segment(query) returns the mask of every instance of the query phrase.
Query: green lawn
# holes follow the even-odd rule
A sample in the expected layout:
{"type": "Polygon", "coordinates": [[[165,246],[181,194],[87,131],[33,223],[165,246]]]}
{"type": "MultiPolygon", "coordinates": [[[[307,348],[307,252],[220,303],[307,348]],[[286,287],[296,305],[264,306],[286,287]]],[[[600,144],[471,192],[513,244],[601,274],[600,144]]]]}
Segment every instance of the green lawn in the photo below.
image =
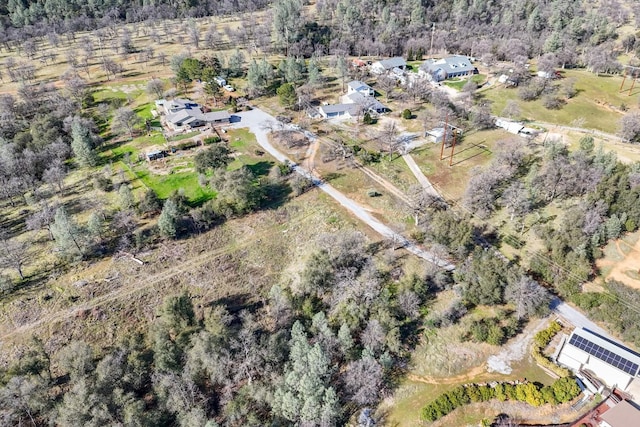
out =
{"type": "MultiPolygon", "coordinates": [[[[442,82],[444,84],[457,90],[461,91],[465,84],[467,83],[468,79],[452,79],[442,82]]],[[[471,77],[472,81],[479,85],[486,81],[486,75],[476,74],[471,77]]]]}
{"type": "Polygon", "coordinates": [[[199,205],[214,198],[216,193],[207,189],[202,188],[198,182],[198,175],[194,172],[183,172],[171,173],[168,175],[158,175],[150,173],[149,170],[143,167],[135,167],[134,171],[137,177],[148,187],[154,190],[157,194],[159,198],[164,199],[170,197],[173,192],[180,189],[184,190],[186,196],[193,205],[199,205]]]}
{"type": "MultiPolygon", "coordinates": [[[[563,78],[556,83],[561,84],[568,79],[575,79],[575,87],[578,92],[574,98],[567,100],[567,104],[558,110],[550,110],[545,108],[540,100],[526,102],[519,99],[517,88],[510,88],[495,86],[480,92],[483,97],[493,102],[492,109],[494,114],[500,115],[509,100],[516,100],[520,107],[523,119],[536,120],[563,125],[574,125],[576,120],[585,122],[579,127],[598,129],[605,132],[616,133],[622,114],[614,109],[625,105],[629,107],[636,105],[640,87],[630,96],[625,93],[618,93],[623,78],[619,76],[599,76],[584,70],[563,70],[563,78]]],[[[626,87],[630,87],[629,81],[626,87]]]]}
{"type": "Polygon", "coordinates": [[[200,131],[195,131],[189,132],[171,137],[169,138],[169,142],[175,142],[183,140],[194,137],[200,134],[200,131]]]}
{"type": "MultiPolygon", "coordinates": [[[[443,378],[443,382],[438,384],[421,382],[417,379],[405,379],[394,392],[393,402],[387,413],[387,425],[400,427],[424,425],[420,420],[420,412],[423,407],[434,400],[441,394],[450,390],[458,385],[476,382],[505,381],[525,378],[530,381],[536,381],[549,386],[554,380],[526,356],[522,361],[512,364],[512,373],[508,375],[484,372],[470,378],[463,378],[455,382],[450,382],[443,378]]],[[[496,409],[488,414],[471,406],[463,406],[452,413],[445,422],[441,421],[439,425],[443,427],[457,427],[465,425],[478,425],[482,419],[494,417],[500,412],[496,409]]],[[[495,352],[499,351],[497,346],[495,352]]]]}

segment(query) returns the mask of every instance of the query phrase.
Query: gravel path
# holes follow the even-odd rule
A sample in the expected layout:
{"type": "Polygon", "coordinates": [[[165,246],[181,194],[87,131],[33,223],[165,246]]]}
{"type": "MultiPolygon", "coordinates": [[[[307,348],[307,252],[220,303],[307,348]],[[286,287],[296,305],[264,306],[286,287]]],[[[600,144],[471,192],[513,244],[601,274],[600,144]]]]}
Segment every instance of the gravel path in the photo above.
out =
{"type": "Polygon", "coordinates": [[[418,181],[427,193],[438,199],[443,199],[442,197],[430,182],[419,167],[418,165],[410,154],[403,154],[402,157],[418,181]]]}
{"type": "MultiPolygon", "coordinates": [[[[369,214],[361,205],[349,198],[329,184],[298,165],[294,165],[294,171],[309,179],[322,191],[330,196],[359,219],[364,222],[381,235],[394,241],[408,251],[421,258],[433,263],[439,267],[450,271],[455,269],[454,265],[411,242],[369,214]]],[[[276,121],[274,117],[256,108],[250,111],[238,113],[232,116],[232,125],[237,128],[249,128],[250,132],[254,133],[259,144],[271,155],[280,162],[288,161],[294,164],[288,157],[271,144],[268,139],[268,128],[265,123],[276,121]]]]}
{"type": "Polygon", "coordinates": [[[544,328],[547,322],[547,318],[537,320],[537,322],[532,328],[530,327],[522,334],[517,336],[514,340],[503,348],[498,354],[490,356],[487,360],[487,372],[496,372],[504,374],[509,374],[512,372],[511,363],[522,360],[526,355],[535,334],[544,328]]]}

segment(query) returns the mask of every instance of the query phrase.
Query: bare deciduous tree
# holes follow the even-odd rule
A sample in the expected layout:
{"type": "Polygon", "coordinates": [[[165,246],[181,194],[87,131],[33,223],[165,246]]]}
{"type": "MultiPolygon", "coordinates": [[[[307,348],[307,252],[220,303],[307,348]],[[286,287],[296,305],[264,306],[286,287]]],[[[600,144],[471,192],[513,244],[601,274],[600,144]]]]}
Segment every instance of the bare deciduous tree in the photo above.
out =
{"type": "Polygon", "coordinates": [[[0,267],[15,269],[19,275],[21,280],[24,279],[23,269],[25,264],[28,262],[30,256],[28,243],[9,237],[8,231],[4,229],[0,229],[0,267]]]}

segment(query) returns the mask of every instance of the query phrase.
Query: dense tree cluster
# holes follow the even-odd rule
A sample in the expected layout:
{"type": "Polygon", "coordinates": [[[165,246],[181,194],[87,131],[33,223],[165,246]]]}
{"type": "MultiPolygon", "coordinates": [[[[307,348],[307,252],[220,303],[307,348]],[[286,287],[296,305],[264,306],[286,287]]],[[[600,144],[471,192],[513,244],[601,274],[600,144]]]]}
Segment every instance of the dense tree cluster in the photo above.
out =
{"type": "Polygon", "coordinates": [[[180,17],[199,17],[211,15],[224,15],[249,10],[254,10],[265,7],[267,2],[259,0],[227,2],[207,1],[209,0],[177,3],[163,0],[150,4],[138,1],[125,3],[111,2],[94,2],[83,0],[62,1],[58,0],[30,0],[18,2],[6,0],[0,3],[4,27],[29,27],[31,31],[46,30],[47,26],[62,30],[78,31],[109,26],[116,22],[137,22],[153,19],[174,19],[180,17]]]}
{"type": "Polygon", "coordinates": [[[375,264],[371,248],[359,232],[343,235],[325,235],[320,239],[318,251],[309,259],[297,285],[290,287],[275,284],[264,298],[264,305],[258,304],[233,312],[223,305],[214,305],[196,311],[188,294],[166,297],[147,333],[124,338],[115,347],[97,352],[85,343],[73,341],[54,354],[47,352],[42,344],[29,346],[29,352],[0,374],[0,417],[8,424],[30,423],[81,426],[102,424],[208,426],[229,423],[233,425],[263,425],[267,423],[313,425],[340,425],[361,409],[374,405],[384,396],[391,378],[400,372],[406,361],[422,306],[430,299],[432,277],[405,277],[395,281],[375,264]]]}
{"type": "MultiPolygon", "coordinates": [[[[527,58],[545,54],[543,62],[566,66],[581,64],[596,72],[611,72],[620,69],[614,57],[612,41],[617,37],[616,28],[629,22],[633,8],[614,2],[608,2],[587,9],[579,2],[567,0],[539,1],[487,1],[423,2],[412,0],[393,2],[346,2],[339,0],[322,0],[310,11],[301,0],[279,0],[270,4],[262,0],[213,1],[199,0],[175,4],[164,0],[148,4],[141,2],[126,3],[47,0],[5,1],[0,4],[0,40],[8,46],[18,42],[29,57],[33,57],[42,38],[55,45],[60,44],[60,35],[66,34],[73,38],[75,32],[97,29],[106,40],[117,22],[148,22],[154,25],[160,19],[191,18],[227,14],[271,8],[267,19],[259,20],[250,15],[251,24],[240,29],[227,31],[236,46],[257,47],[266,52],[277,51],[295,58],[331,53],[343,59],[345,54],[390,56],[403,54],[418,60],[431,49],[471,55],[489,63],[499,60],[506,60],[523,65],[527,58]],[[583,56],[578,55],[579,47],[583,47],[583,56]]],[[[221,43],[216,28],[211,28],[203,35],[191,19],[183,25],[181,39],[197,48],[215,49],[221,43]]],[[[129,55],[137,50],[131,43],[131,35],[118,34],[117,45],[121,55],[129,55]]],[[[638,49],[634,36],[623,39],[622,48],[628,51],[638,49]]],[[[154,54],[145,49],[141,56],[145,62],[154,54]]],[[[158,31],[151,30],[152,39],[161,40],[158,31]]],[[[14,67],[11,72],[14,76],[17,70],[26,67],[14,67]]]]}
{"type": "Polygon", "coordinates": [[[595,319],[606,323],[608,327],[615,331],[626,340],[632,342],[637,346],[640,346],[640,336],[639,332],[640,318],[640,292],[625,285],[617,281],[613,280],[606,283],[606,292],[587,292],[575,295],[571,298],[576,304],[589,313],[589,315],[595,319]]]}

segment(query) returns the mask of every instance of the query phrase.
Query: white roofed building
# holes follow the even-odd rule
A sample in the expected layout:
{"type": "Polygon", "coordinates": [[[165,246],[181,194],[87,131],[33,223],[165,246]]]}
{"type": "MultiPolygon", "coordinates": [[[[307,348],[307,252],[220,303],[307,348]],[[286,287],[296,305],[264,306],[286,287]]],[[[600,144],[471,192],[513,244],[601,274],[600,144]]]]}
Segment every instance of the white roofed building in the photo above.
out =
{"type": "Polygon", "coordinates": [[[382,74],[386,72],[390,71],[396,68],[404,72],[407,66],[406,61],[401,57],[396,57],[374,62],[370,67],[370,71],[375,74],[382,74]]]}
{"type": "Polygon", "coordinates": [[[470,56],[454,55],[440,59],[428,59],[419,68],[419,74],[426,77],[430,80],[438,82],[448,79],[476,74],[478,73],[477,68],[473,65],[470,56]]]}
{"type": "MultiPolygon", "coordinates": [[[[616,387],[624,391],[631,392],[639,386],[635,383],[640,382],[637,377],[640,369],[640,354],[608,338],[602,336],[584,328],[574,330],[570,336],[562,342],[556,360],[560,364],[565,366],[577,373],[580,378],[580,371],[586,371],[604,382],[609,387],[616,387]]],[[[640,396],[634,396],[637,400],[640,396]]]]}

